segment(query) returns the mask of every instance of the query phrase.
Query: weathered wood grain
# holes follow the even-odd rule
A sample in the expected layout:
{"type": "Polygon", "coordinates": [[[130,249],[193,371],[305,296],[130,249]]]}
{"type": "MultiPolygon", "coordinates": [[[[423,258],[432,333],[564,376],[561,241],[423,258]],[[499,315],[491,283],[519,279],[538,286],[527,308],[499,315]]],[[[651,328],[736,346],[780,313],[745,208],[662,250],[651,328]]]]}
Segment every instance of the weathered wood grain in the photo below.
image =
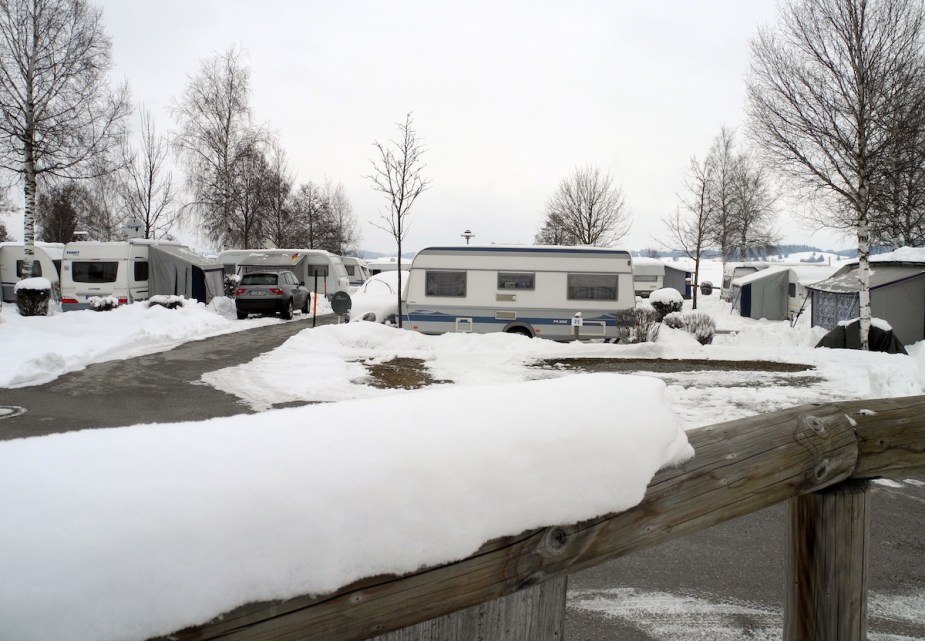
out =
{"type": "Polygon", "coordinates": [[[818,492],[792,499],[790,503],[790,518],[791,542],[788,554],[783,641],[823,641],[834,639],[841,641],[865,641],[867,637],[867,573],[870,538],[870,503],[869,480],[851,480],[818,492]]]}

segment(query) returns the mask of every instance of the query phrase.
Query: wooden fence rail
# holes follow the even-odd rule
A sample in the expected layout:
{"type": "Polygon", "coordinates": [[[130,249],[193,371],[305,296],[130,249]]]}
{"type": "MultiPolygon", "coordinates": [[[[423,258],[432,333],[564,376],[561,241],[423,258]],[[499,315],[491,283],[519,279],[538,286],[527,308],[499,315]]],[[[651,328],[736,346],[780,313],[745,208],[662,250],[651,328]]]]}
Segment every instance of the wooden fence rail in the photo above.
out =
{"type": "MultiPolygon", "coordinates": [[[[351,641],[371,638],[533,588],[531,595],[546,582],[585,569],[631,553],[791,499],[792,535],[784,632],[784,639],[863,639],[866,629],[866,586],[864,582],[869,518],[867,479],[925,469],[925,396],[912,397],[810,405],[692,430],[687,435],[697,454],[683,465],[658,472],[650,483],[644,500],[632,509],[581,523],[543,528],[492,541],[465,560],[399,577],[390,576],[365,579],[330,595],[243,606],[209,623],[170,635],[178,641],[214,639],[351,641]],[[833,555],[826,564],[820,561],[822,554],[833,555]]],[[[416,637],[389,635],[390,640],[416,637]]],[[[551,608],[547,600],[540,610],[551,608]]]]}

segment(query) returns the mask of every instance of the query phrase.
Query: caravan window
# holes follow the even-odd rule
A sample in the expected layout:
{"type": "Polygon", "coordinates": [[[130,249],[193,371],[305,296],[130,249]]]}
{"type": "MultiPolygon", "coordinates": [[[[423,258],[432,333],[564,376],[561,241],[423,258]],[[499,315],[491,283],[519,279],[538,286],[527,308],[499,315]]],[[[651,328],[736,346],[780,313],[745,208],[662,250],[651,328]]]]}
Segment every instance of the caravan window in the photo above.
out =
{"type": "Polygon", "coordinates": [[[607,300],[616,301],[618,292],[618,276],[614,274],[568,274],[567,281],[568,289],[567,296],[568,300],[607,300]]]}
{"type": "MultiPolygon", "coordinates": [[[[43,275],[41,265],[38,259],[34,257],[32,265],[32,277],[40,277],[43,275]]],[[[24,260],[16,260],[16,270],[17,278],[25,278],[23,266],[24,260]]]]}
{"type": "Polygon", "coordinates": [[[454,297],[466,297],[466,281],[467,273],[463,271],[426,271],[425,280],[425,296],[454,297]]]}
{"type": "Polygon", "coordinates": [[[535,290],[535,273],[520,273],[498,272],[498,289],[535,290]]]}
{"type": "Polygon", "coordinates": [[[635,274],[633,279],[637,282],[658,282],[658,275],[645,275],[635,274]]]}
{"type": "Polygon", "coordinates": [[[87,283],[104,283],[115,282],[117,278],[118,266],[118,262],[114,261],[108,261],[104,262],[72,262],[71,266],[72,278],[74,282],[87,283]]]}
{"type": "Polygon", "coordinates": [[[148,261],[136,261],[134,264],[134,281],[147,281],[149,278],[148,261]]]}

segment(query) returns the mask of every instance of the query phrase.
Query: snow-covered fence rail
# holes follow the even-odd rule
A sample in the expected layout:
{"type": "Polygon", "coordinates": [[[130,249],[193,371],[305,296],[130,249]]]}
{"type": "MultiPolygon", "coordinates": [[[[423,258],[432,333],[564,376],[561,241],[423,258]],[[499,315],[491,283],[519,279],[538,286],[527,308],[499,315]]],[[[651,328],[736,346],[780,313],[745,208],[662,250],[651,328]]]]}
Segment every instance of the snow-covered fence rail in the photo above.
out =
{"type": "Polygon", "coordinates": [[[696,456],[679,467],[661,470],[650,482],[644,501],[632,509],[577,524],[548,527],[489,542],[467,559],[399,577],[388,576],[365,579],[331,594],[241,607],[207,624],[169,636],[178,641],[213,639],[358,641],[379,636],[385,641],[475,638],[475,630],[485,639],[561,639],[566,576],[631,552],[668,541],[784,501],[790,500],[791,532],[784,624],[784,640],[866,639],[866,593],[865,572],[869,523],[869,478],[907,473],[914,468],[925,468],[925,396],[804,406],[688,431],[696,456]]]}

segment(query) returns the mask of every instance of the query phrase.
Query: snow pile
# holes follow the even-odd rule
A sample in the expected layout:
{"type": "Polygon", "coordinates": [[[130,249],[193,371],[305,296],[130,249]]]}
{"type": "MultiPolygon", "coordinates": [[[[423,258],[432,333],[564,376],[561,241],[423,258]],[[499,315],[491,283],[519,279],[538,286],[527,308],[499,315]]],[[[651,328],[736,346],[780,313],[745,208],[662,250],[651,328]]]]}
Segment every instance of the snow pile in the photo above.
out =
{"type": "Polygon", "coordinates": [[[575,522],[631,507],[642,499],[649,480],[658,469],[691,457],[691,448],[663,397],[664,385],[655,379],[596,373],[543,381],[475,387],[445,387],[370,400],[311,406],[201,422],[86,431],[0,443],[0,618],[0,637],[17,641],[143,639],[204,621],[245,602],[328,592],[362,577],[403,572],[468,556],[487,540],[537,527],[575,522]]]}
{"type": "Polygon", "coordinates": [[[33,290],[44,291],[52,289],[52,284],[49,279],[42,277],[33,277],[19,280],[14,287],[14,292],[17,292],[21,290],[33,290]]]}
{"type": "Polygon", "coordinates": [[[4,306],[2,340],[4,345],[3,366],[0,370],[0,387],[18,387],[48,382],[67,372],[83,369],[89,363],[139,356],[169,349],[187,341],[240,330],[279,321],[269,319],[235,320],[233,303],[222,297],[213,300],[209,307],[191,300],[181,308],[169,310],[157,305],[150,307],[144,302],[121,306],[104,313],[89,310],[61,313],[39,317],[21,317],[12,306],[4,306]]]}

